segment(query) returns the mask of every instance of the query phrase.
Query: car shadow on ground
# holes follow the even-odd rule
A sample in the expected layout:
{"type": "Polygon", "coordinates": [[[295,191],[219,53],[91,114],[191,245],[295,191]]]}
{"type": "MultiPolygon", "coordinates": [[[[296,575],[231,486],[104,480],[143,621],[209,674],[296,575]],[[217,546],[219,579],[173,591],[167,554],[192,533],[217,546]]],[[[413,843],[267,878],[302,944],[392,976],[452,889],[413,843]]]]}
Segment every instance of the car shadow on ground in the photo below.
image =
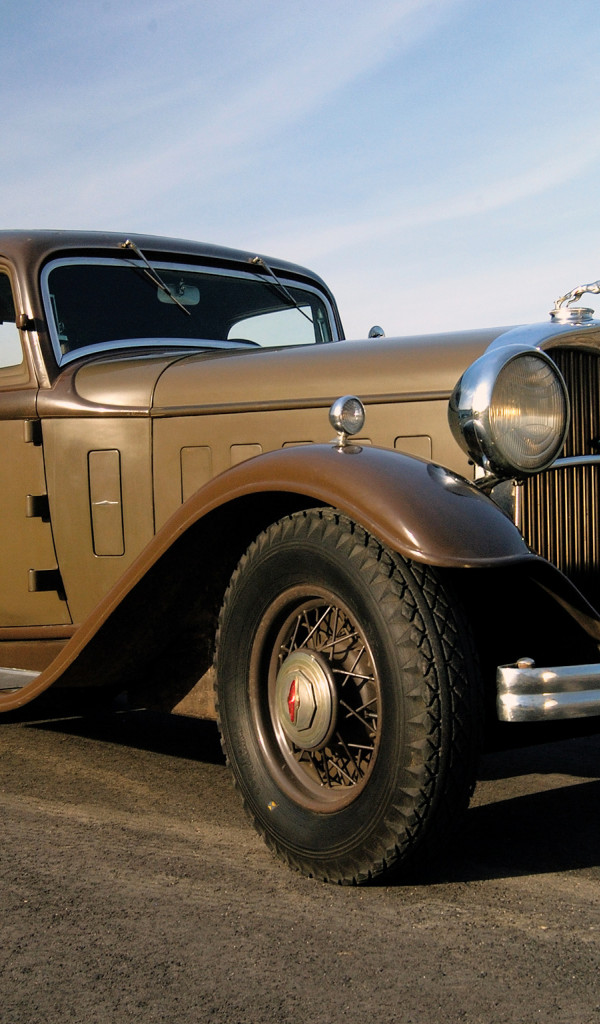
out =
{"type": "Polygon", "coordinates": [[[600,799],[600,781],[590,781],[525,795],[470,808],[462,832],[455,843],[450,857],[442,868],[429,877],[429,881],[469,881],[567,871],[598,866],[600,862],[598,807],[600,799]]]}
{"type": "Polygon", "coordinates": [[[111,743],[165,755],[213,764],[225,764],[216,723],[144,709],[119,708],[118,703],[111,709],[90,707],[85,701],[79,704],[71,702],[63,708],[56,701],[43,704],[33,702],[22,709],[5,715],[5,720],[18,721],[29,727],[69,734],[92,740],[111,743]]]}
{"type": "Polygon", "coordinates": [[[463,826],[445,863],[429,876],[429,881],[469,881],[557,872],[600,866],[600,744],[599,725],[588,721],[561,726],[546,733],[550,740],[542,743],[543,729],[524,729],[519,736],[527,745],[518,746],[519,732],[512,737],[513,746],[493,751],[483,756],[476,792],[463,826]]]}
{"type": "MultiPolygon", "coordinates": [[[[592,868],[600,865],[600,734],[597,725],[575,724],[573,728],[553,731],[551,742],[541,742],[544,732],[524,729],[510,747],[495,749],[483,756],[476,795],[457,837],[440,864],[408,880],[412,885],[476,881],[592,868]]],[[[142,709],[92,711],[85,708],[77,714],[71,703],[70,714],[59,714],[56,704],[41,705],[36,703],[4,717],[33,728],[48,730],[213,765],[225,765],[216,724],[142,709]]],[[[381,884],[390,885],[389,877],[381,884]]]]}

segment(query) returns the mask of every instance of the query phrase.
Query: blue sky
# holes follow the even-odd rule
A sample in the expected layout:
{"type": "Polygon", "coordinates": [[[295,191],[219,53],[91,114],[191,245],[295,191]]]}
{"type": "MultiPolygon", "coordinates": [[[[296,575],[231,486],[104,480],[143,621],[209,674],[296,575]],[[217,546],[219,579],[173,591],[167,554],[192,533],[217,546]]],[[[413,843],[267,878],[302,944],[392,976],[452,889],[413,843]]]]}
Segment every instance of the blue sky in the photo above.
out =
{"type": "Polygon", "coordinates": [[[3,105],[0,227],[94,228],[167,234],[235,246],[304,263],[321,273],[335,291],[348,337],[358,337],[379,322],[389,335],[545,320],[555,298],[574,286],[600,277],[598,223],[600,152],[600,21],[595,0],[270,0],[6,0],[0,41],[3,105]]]}

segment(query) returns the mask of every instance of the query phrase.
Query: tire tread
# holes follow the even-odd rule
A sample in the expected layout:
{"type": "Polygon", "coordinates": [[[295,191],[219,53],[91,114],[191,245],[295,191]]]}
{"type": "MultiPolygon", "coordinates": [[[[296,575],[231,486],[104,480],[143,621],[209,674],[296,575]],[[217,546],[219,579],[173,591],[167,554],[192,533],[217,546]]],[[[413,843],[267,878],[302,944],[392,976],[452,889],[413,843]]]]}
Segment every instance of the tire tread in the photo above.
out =
{"type": "Polygon", "coordinates": [[[219,620],[216,648],[219,652],[229,608],[235,604],[238,587],[251,568],[274,543],[315,542],[348,561],[354,574],[377,594],[398,650],[410,661],[414,651],[419,660],[420,677],[406,694],[408,709],[406,717],[407,743],[420,763],[404,766],[396,791],[404,799],[391,801],[380,829],[353,854],[345,854],[323,866],[305,858],[276,839],[250,805],[236,777],[234,757],[230,755],[226,724],[223,719],[219,686],[219,653],[217,659],[216,710],[222,745],[228,763],[234,768],[234,781],[249,816],[271,850],[293,868],[305,874],[344,884],[360,884],[394,868],[409,873],[441,849],[462,819],[475,784],[482,711],[475,658],[460,608],[456,607],[435,570],[428,565],[406,561],[337,510],[327,508],[307,510],[282,519],[258,536],[243,556],[230,581],[219,620]]]}

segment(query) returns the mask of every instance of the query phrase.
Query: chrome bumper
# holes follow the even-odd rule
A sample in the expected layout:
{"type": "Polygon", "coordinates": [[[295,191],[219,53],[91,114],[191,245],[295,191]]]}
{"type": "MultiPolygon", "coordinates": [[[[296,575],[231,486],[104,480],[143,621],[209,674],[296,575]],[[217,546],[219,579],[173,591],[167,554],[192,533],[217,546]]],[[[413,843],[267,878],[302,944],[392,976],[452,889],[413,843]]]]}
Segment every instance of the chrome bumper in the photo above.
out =
{"type": "Polygon", "coordinates": [[[524,658],[514,665],[497,667],[497,711],[499,720],[507,722],[525,722],[564,719],[600,715],[600,664],[550,667],[536,667],[532,660],[524,658]]]}

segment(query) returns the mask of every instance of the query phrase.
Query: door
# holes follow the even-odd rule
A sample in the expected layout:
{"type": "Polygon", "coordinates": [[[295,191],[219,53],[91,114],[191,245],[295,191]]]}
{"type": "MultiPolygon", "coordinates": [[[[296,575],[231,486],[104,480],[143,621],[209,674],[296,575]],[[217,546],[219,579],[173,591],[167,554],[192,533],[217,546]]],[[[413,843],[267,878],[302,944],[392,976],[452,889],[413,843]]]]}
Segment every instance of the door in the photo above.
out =
{"type": "Polygon", "coordinates": [[[66,602],[62,596],[49,516],[40,425],[36,417],[37,388],[32,367],[22,346],[21,334],[16,325],[14,293],[8,269],[0,267],[0,628],[67,624],[71,622],[66,602]]]}

